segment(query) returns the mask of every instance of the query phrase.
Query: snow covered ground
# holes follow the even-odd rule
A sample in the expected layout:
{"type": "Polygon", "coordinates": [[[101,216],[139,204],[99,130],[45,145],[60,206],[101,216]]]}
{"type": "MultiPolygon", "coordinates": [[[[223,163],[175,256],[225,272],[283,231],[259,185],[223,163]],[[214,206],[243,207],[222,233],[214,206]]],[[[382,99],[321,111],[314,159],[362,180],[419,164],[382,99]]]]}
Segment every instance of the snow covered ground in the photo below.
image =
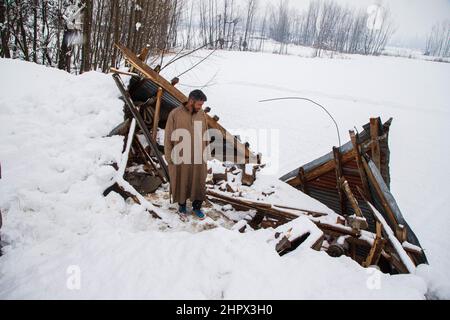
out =
{"type": "MultiPolygon", "coordinates": [[[[209,98],[208,103],[219,116],[224,126],[244,136],[257,132],[248,129],[265,129],[274,136],[270,150],[263,150],[263,139],[251,139],[253,149],[263,152],[272,163],[254,187],[259,188],[285,173],[331,150],[337,139],[332,122],[322,111],[304,102],[257,103],[260,99],[292,95],[312,98],[326,105],[338,121],[344,143],[350,128],[366,123],[370,116],[394,117],[391,135],[392,161],[392,190],[404,214],[426,249],[431,266],[418,268],[417,275],[392,276],[380,274],[373,269],[364,269],[347,257],[335,259],[309,249],[301,249],[280,258],[269,241],[273,231],[265,230],[243,234],[222,228],[196,232],[179,228],[165,229],[139,206],[126,203],[114,193],[105,198],[101,194],[116,173],[108,164],[121,161],[122,139],[103,137],[122,119],[122,103],[117,99],[118,92],[110,76],[92,72],[76,77],[60,71],[18,61],[0,60],[0,156],[3,178],[0,182],[0,207],[4,216],[2,240],[8,243],[0,260],[0,298],[74,299],[87,298],[161,299],[170,298],[193,299],[249,298],[288,299],[423,299],[427,293],[429,297],[450,298],[449,254],[446,246],[449,240],[448,189],[443,183],[450,175],[445,166],[450,157],[444,129],[449,119],[449,95],[447,85],[450,65],[398,58],[353,56],[336,59],[314,59],[291,56],[234,52],[219,52],[181,79],[180,90],[187,92],[197,86],[207,85],[204,89],[209,98]]],[[[316,202],[307,200],[292,189],[284,197],[273,200],[298,206],[321,207],[316,202]]],[[[209,52],[203,51],[198,56],[183,60],[163,71],[170,78],[179,74],[209,52]]]]}

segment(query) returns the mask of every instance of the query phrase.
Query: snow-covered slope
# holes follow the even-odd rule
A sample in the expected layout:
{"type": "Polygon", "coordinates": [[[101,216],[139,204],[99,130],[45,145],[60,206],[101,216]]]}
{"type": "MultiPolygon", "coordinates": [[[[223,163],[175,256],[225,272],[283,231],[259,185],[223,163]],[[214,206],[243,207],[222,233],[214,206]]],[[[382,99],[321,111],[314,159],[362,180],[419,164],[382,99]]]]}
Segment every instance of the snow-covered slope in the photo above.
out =
{"type": "MultiPolygon", "coordinates": [[[[221,228],[195,233],[175,229],[165,230],[140,206],[128,204],[114,193],[104,199],[102,192],[114,176],[114,170],[106,164],[120,161],[122,146],[121,138],[103,138],[122,119],[122,104],[118,99],[118,93],[110,76],[93,72],[78,76],[24,62],[0,59],[0,156],[3,178],[0,182],[0,205],[4,218],[2,240],[8,243],[0,260],[0,298],[59,298],[68,299],[91,298],[148,298],[152,299],[175,298],[229,298],[317,298],[422,299],[427,291],[427,284],[417,275],[392,276],[379,274],[372,269],[365,270],[348,258],[333,259],[324,254],[304,248],[280,258],[267,240],[271,237],[271,230],[264,230],[243,234],[221,228]],[[79,289],[71,282],[75,274],[80,276],[79,289]]],[[[223,83],[222,92],[219,85],[207,89],[212,105],[218,108],[224,124],[230,127],[251,125],[271,128],[281,123],[272,107],[254,104],[255,97],[271,93],[257,85],[242,86],[246,73],[254,70],[241,70],[237,78],[231,77],[223,83]],[[257,106],[262,111],[257,123],[251,117],[257,106]],[[225,106],[221,101],[226,95],[231,103],[225,106]],[[243,88],[253,88],[244,93],[243,88]],[[237,99],[229,99],[230,93],[237,99]]],[[[292,122],[284,117],[285,130],[282,134],[292,136],[289,163],[282,159],[281,170],[302,163],[321,153],[333,140],[332,131],[316,113],[309,112],[317,118],[310,124],[298,118],[292,122]],[[316,142],[305,143],[305,137],[311,138],[317,124],[323,133],[316,142]],[[303,134],[297,133],[298,125],[304,122],[303,134]]],[[[212,63],[222,69],[221,77],[229,77],[226,68],[247,58],[249,67],[255,62],[254,55],[227,53],[218,55],[212,63]]],[[[368,119],[362,111],[351,123],[361,123],[368,119]]],[[[200,81],[210,74],[192,73],[200,81]]],[[[214,68],[207,64],[202,69],[214,74],[214,68]]],[[[434,256],[440,257],[438,250],[429,253],[431,262],[434,256]]],[[[267,83],[276,80],[267,72],[267,83]]],[[[266,64],[278,57],[269,55],[266,64]]],[[[294,111],[296,106],[291,104],[286,111],[294,111]]],[[[262,75],[257,74],[259,82],[264,82],[262,75]]],[[[447,235],[439,234],[441,240],[447,235]]]]}

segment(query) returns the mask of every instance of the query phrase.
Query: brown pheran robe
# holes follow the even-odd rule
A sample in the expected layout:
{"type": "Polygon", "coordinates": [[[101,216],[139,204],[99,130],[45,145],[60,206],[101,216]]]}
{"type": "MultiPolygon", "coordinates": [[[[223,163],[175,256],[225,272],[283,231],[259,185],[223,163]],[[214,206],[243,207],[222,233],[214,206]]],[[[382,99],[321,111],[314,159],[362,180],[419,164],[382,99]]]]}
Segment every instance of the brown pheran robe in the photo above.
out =
{"type": "Polygon", "coordinates": [[[185,204],[187,199],[194,201],[205,201],[206,195],[207,162],[203,155],[208,146],[205,138],[207,129],[206,115],[202,109],[197,113],[191,113],[184,105],[173,110],[170,114],[168,118],[165,130],[165,140],[164,144],[166,161],[168,162],[168,166],[170,178],[170,187],[173,203],[185,204]],[[183,138],[179,138],[180,134],[183,138]]]}

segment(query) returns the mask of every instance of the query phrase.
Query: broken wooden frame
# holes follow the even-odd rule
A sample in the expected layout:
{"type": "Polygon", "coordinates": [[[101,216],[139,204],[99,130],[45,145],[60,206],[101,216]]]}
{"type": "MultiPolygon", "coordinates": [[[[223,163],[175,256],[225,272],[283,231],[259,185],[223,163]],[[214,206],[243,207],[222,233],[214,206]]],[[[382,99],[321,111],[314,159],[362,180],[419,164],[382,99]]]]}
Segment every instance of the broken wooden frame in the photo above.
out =
{"type": "Polygon", "coordinates": [[[148,144],[152,150],[155,156],[158,160],[159,164],[163,171],[164,177],[166,181],[170,181],[169,172],[165,161],[161,153],[158,148],[156,141],[154,140],[141,116],[136,107],[129,96],[121,79],[118,74],[114,74],[113,77],[121,93],[126,105],[136,121],[140,129],[141,129],[148,144]]]}
{"type": "MultiPolygon", "coordinates": [[[[390,152],[388,144],[389,130],[392,123],[392,119],[383,124],[380,118],[372,118],[361,133],[350,132],[350,142],[339,148],[333,148],[332,152],[297,169],[280,178],[289,184],[326,205],[337,213],[347,218],[347,222],[353,216],[364,218],[369,231],[376,234],[378,222],[370,208],[371,204],[381,213],[401,243],[410,244],[419,249],[408,253],[416,265],[428,262],[417,238],[405,220],[390,190],[390,172],[389,168],[390,152]]],[[[369,255],[363,265],[379,260],[378,251],[382,252],[383,243],[379,238],[369,252],[360,251],[361,256],[369,255]]],[[[406,270],[396,260],[396,269],[406,270]]],[[[385,253],[384,258],[394,259],[385,253]]]]}
{"type": "MultiPolygon", "coordinates": [[[[324,234],[325,238],[315,244],[312,248],[316,250],[323,250],[327,251],[329,255],[337,257],[346,254],[365,267],[379,265],[383,271],[393,273],[410,273],[409,269],[402,260],[405,255],[409,256],[414,262],[414,256],[422,254],[422,250],[419,248],[414,249],[409,246],[402,247],[394,246],[389,243],[389,238],[382,235],[382,233],[386,234],[383,230],[381,224],[377,223],[377,229],[375,233],[368,231],[354,228],[347,224],[345,220],[338,219],[335,223],[330,223],[328,214],[319,212],[296,208],[292,208],[230,196],[226,194],[211,190],[207,190],[208,199],[212,202],[220,204],[229,204],[238,211],[253,211],[254,214],[249,222],[250,226],[255,229],[262,228],[275,228],[296,219],[301,216],[305,216],[311,220],[324,234]],[[343,239],[349,249],[337,244],[339,239],[343,239]],[[331,245],[327,248],[321,247],[320,245],[326,239],[331,245]],[[339,247],[341,251],[341,254],[332,253],[339,247]],[[362,254],[357,251],[363,251],[362,254]],[[381,263],[380,259],[384,259],[381,263]]],[[[280,253],[288,250],[292,244],[280,241],[280,253]]]]}
{"type": "MultiPolygon", "coordinates": [[[[152,84],[152,85],[157,87],[158,91],[162,90],[159,101],[170,101],[176,106],[180,106],[188,101],[187,95],[185,95],[174,86],[174,82],[169,82],[156,71],[151,68],[142,60],[127,48],[117,43],[116,47],[120,50],[124,57],[129,63],[132,66],[133,72],[138,72],[144,80],[149,80],[152,84]]],[[[261,163],[261,155],[257,155],[250,151],[249,146],[250,145],[240,142],[238,138],[229,133],[226,129],[219,124],[219,119],[217,116],[211,117],[206,111],[207,122],[208,128],[218,130],[224,138],[224,148],[233,152],[234,158],[231,162],[238,163],[261,163]]],[[[154,125],[154,129],[158,127],[158,116],[156,111],[154,125]]]]}

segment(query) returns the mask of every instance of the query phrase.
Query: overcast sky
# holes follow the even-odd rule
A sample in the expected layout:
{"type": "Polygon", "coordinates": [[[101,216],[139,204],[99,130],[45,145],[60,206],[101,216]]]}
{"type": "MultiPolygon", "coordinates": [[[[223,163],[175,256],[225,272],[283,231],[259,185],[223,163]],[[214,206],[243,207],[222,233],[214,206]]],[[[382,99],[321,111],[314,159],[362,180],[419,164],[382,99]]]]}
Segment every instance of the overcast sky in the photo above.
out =
{"type": "MultiPolygon", "coordinates": [[[[450,0],[386,0],[382,1],[376,0],[335,0],[337,3],[348,4],[352,6],[365,9],[374,4],[380,3],[388,6],[391,10],[397,30],[392,40],[393,44],[421,48],[424,46],[425,37],[430,31],[434,23],[448,19],[450,20],[450,0]]],[[[311,0],[290,0],[289,5],[301,9],[306,8],[311,0]]],[[[268,3],[277,4],[280,0],[260,0],[261,4],[268,3]]],[[[244,4],[248,0],[240,0],[244,4]]]]}

